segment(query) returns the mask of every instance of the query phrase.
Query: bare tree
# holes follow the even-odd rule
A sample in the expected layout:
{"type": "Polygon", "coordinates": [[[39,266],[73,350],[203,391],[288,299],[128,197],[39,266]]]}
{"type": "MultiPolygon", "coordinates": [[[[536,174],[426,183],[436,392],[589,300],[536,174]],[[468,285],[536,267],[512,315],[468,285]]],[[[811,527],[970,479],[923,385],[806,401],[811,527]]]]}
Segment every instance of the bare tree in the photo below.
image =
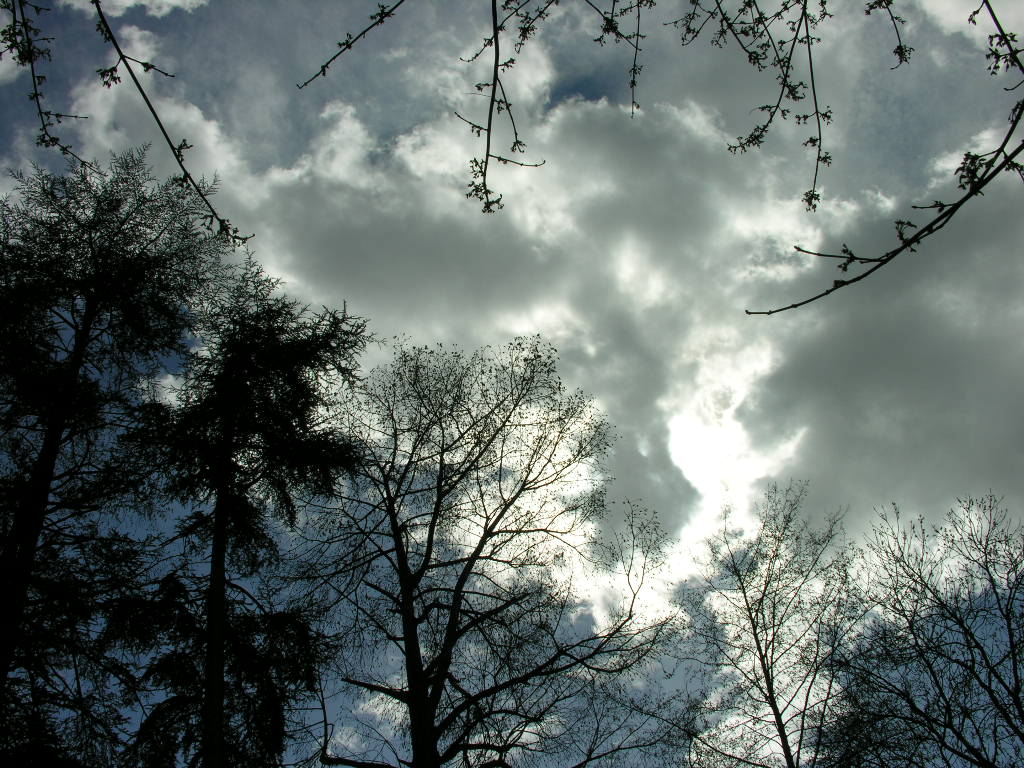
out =
{"type": "Polygon", "coordinates": [[[682,591],[682,600],[691,617],[691,634],[684,646],[686,662],[703,666],[709,675],[703,705],[694,723],[687,725],[693,738],[689,760],[693,766],[745,766],[794,768],[825,765],[827,758],[821,734],[839,714],[840,691],[831,657],[857,624],[859,612],[850,570],[851,551],[844,541],[838,517],[830,517],[818,531],[799,515],[805,488],[799,486],[781,490],[772,485],[756,513],[756,530],[748,538],[735,528],[727,511],[721,531],[710,539],[705,569],[699,580],[682,591]]]}
{"type": "Polygon", "coordinates": [[[607,425],[582,393],[565,391],[556,376],[554,351],[535,340],[520,340],[500,350],[472,354],[428,348],[399,349],[394,362],[370,373],[342,430],[360,440],[363,460],[352,483],[342,490],[339,509],[325,510],[312,525],[308,567],[336,605],[338,623],[350,632],[333,682],[345,725],[330,738],[325,726],[320,762],[354,768],[476,766],[627,764],[669,750],[664,723],[632,706],[645,692],[640,679],[646,666],[672,636],[671,616],[641,611],[663,537],[650,517],[631,507],[624,530],[603,540],[596,537],[606,511],[599,465],[611,437],[607,425]],[[615,585],[617,591],[589,601],[579,591],[601,592],[599,579],[615,585]]]}
{"type": "Polygon", "coordinates": [[[928,526],[920,519],[904,524],[896,508],[877,525],[870,543],[871,597],[876,606],[871,622],[842,662],[849,716],[840,725],[846,734],[856,736],[852,743],[860,766],[894,765],[999,768],[1022,765],[1024,755],[1024,527],[1011,519],[992,495],[979,499],[967,499],[950,512],[943,527],[928,526]]]}

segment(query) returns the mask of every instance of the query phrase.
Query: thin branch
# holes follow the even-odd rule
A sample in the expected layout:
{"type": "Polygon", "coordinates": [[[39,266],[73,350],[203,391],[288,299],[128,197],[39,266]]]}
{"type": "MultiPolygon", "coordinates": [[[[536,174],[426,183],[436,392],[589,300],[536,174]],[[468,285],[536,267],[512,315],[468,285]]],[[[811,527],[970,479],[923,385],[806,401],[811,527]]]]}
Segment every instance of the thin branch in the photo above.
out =
{"type": "Polygon", "coordinates": [[[500,65],[500,35],[501,29],[498,19],[497,0],[491,0],[493,61],[488,110],[487,123],[482,132],[486,135],[484,157],[482,161],[474,159],[471,163],[471,172],[473,179],[470,183],[467,197],[480,199],[483,205],[482,212],[491,213],[503,207],[500,195],[495,198],[491,197],[492,190],[488,186],[488,173],[492,156],[491,150],[493,134],[493,121],[496,107],[500,65]]]}
{"type": "Polygon", "coordinates": [[[805,45],[807,53],[809,79],[817,131],[816,137],[809,139],[804,143],[813,145],[817,152],[811,189],[805,194],[803,199],[806,206],[811,211],[815,210],[820,199],[820,194],[817,190],[819,172],[822,165],[831,165],[831,157],[823,151],[822,119],[828,120],[828,112],[822,113],[819,106],[813,63],[812,46],[813,39],[806,11],[803,16],[803,21],[806,34],[805,45]]]}
{"type": "Polygon", "coordinates": [[[636,24],[635,39],[632,65],[629,71],[630,78],[629,82],[631,98],[631,116],[634,116],[636,111],[639,107],[636,97],[636,89],[639,77],[642,67],[638,62],[640,50],[640,42],[642,38],[640,31],[641,13],[641,4],[638,2],[635,9],[636,17],[636,24]]]}
{"type": "Polygon", "coordinates": [[[177,144],[172,141],[157,111],[131,65],[131,61],[136,61],[125,54],[111,28],[102,9],[100,0],[91,0],[98,16],[100,31],[105,40],[112,45],[118,57],[119,62],[123,64],[131,79],[172,153],[181,172],[181,183],[190,187],[205,205],[209,212],[209,228],[213,230],[213,222],[217,224],[216,233],[227,239],[234,245],[242,245],[253,236],[241,236],[237,229],[232,227],[229,221],[218,213],[211,202],[207,192],[194,178],[184,163],[184,151],[192,147],[184,139],[177,144]]]}
{"type": "MultiPolygon", "coordinates": [[[[1011,169],[1016,165],[1015,160],[1024,150],[1024,140],[1011,153],[1006,154],[1002,162],[991,168],[972,185],[964,195],[952,204],[942,204],[941,212],[912,235],[901,238],[901,244],[875,259],[856,258],[856,262],[873,264],[867,270],[847,279],[836,279],[831,287],[803,300],[788,305],[767,310],[745,310],[746,315],[771,315],[801,307],[819,300],[843,288],[863,280],[905,252],[914,250],[926,238],[940,231],[967,202],[981,194],[983,189],[1005,170],[1011,169]]],[[[809,252],[815,256],[826,258],[839,258],[832,254],[809,252]]],[[[910,222],[896,222],[905,225],[910,222]]],[[[808,252],[798,248],[802,252],[808,252]]]]}
{"type": "MultiPolygon", "coordinates": [[[[48,48],[38,47],[36,43],[39,31],[29,20],[26,6],[31,5],[37,12],[47,10],[21,0],[10,0],[10,9],[12,17],[10,50],[15,52],[18,64],[29,67],[32,90],[28,97],[34,104],[40,125],[36,140],[37,145],[44,147],[57,147],[63,155],[72,157],[78,162],[91,170],[99,172],[98,167],[84,160],[71,149],[71,145],[63,142],[49,130],[65,119],[88,119],[84,116],[43,110],[42,101],[44,97],[41,87],[47,78],[36,71],[36,63],[37,59],[50,59],[50,52],[48,48]]],[[[39,38],[47,41],[51,38],[39,38]]]]}
{"type": "Polygon", "coordinates": [[[319,77],[326,77],[328,68],[343,54],[352,49],[355,44],[375,28],[382,25],[392,17],[405,0],[397,0],[392,5],[378,4],[378,12],[370,16],[371,23],[354,36],[349,33],[344,41],[337,42],[339,50],[320,66],[319,70],[297,86],[299,89],[303,89],[319,77]]]}
{"type": "MultiPolygon", "coordinates": [[[[832,286],[803,300],[788,305],[767,310],[745,310],[747,315],[769,315],[801,307],[819,300],[849,285],[859,282],[907,251],[914,251],[923,240],[941,230],[968,201],[983,194],[983,190],[1003,171],[1015,171],[1024,179],[1024,168],[1015,160],[1024,150],[1024,140],[1009,153],[1007,149],[1019,126],[1024,115],[1024,102],[1018,102],[1011,111],[1010,126],[997,148],[985,154],[966,153],[957,173],[959,186],[967,191],[952,204],[936,201],[931,204],[912,206],[919,210],[937,210],[936,215],[921,228],[906,220],[895,221],[900,245],[875,258],[857,257],[844,244],[841,255],[810,251],[796,246],[798,252],[821,258],[840,259],[839,269],[845,273],[854,264],[870,265],[865,271],[848,278],[834,280],[832,286]],[[914,234],[908,234],[908,229],[914,229],[914,234]]],[[[985,7],[989,14],[998,34],[992,36],[992,50],[988,58],[995,58],[989,69],[994,74],[999,73],[999,62],[1008,69],[1010,63],[1024,75],[1024,63],[1013,43],[1016,37],[1006,32],[988,0],[983,0],[982,4],[970,15],[969,22],[974,25],[978,13],[985,7]],[[1000,45],[1006,48],[1006,54],[999,54],[996,49],[1000,45]]],[[[886,9],[895,23],[902,22],[901,18],[892,14],[885,0],[878,0],[868,5],[868,11],[880,8],[886,9]]],[[[912,49],[904,46],[900,39],[898,48],[908,57],[912,49]]]]}

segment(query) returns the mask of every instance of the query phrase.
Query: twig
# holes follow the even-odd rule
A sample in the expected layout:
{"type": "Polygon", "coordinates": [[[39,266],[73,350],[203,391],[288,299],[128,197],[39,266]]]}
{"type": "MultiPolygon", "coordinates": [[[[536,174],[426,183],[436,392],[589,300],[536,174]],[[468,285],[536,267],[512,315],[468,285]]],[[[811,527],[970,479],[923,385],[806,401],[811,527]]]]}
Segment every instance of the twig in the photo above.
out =
{"type": "MultiPolygon", "coordinates": [[[[922,227],[916,228],[910,221],[900,220],[895,221],[900,244],[876,258],[856,257],[844,244],[842,255],[810,251],[796,246],[798,252],[821,258],[842,259],[839,268],[845,273],[852,264],[870,265],[866,270],[851,277],[834,280],[832,286],[808,298],[788,305],[767,310],[744,310],[749,315],[770,315],[804,306],[819,300],[845,287],[863,280],[905,252],[913,252],[922,241],[941,230],[968,201],[983,194],[983,190],[1003,171],[1016,171],[1024,179],[1024,168],[1015,160],[1024,150],[1024,141],[1019,142],[1011,152],[1006,151],[1024,116],[1024,103],[1018,102],[1011,113],[1010,126],[997,148],[982,155],[968,152],[957,170],[959,185],[966,192],[953,203],[935,202],[931,204],[912,206],[919,210],[931,209],[937,211],[936,215],[922,227]],[[906,234],[909,228],[915,228],[913,235],[906,234]]],[[[974,24],[976,16],[983,8],[987,10],[999,34],[993,36],[993,50],[996,61],[989,69],[996,75],[999,59],[1008,60],[1024,75],[1024,64],[1020,57],[1020,51],[1013,46],[1014,36],[1006,32],[988,0],[982,0],[981,5],[969,16],[969,22],[974,24]],[[1007,53],[999,55],[995,48],[998,44],[1007,48],[1007,53]]],[[[888,8],[888,3],[880,1],[873,6],[888,8]]],[[[907,56],[912,49],[907,48],[907,56]]]]}
{"type": "MultiPolygon", "coordinates": [[[[831,287],[808,298],[785,306],[767,310],[745,310],[746,315],[770,315],[801,307],[819,300],[849,285],[859,282],[872,274],[906,251],[912,251],[926,238],[941,230],[964,204],[981,193],[983,189],[1003,171],[1012,166],[1016,157],[1024,151],[1024,140],[1011,153],[1007,154],[1002,162],[992,168],[956,202],[945,206],[939,214],[912,235],[902,240],[900,246],[889,251],[876,259],[855,258],[857,262],[873,264],[869,269],[848,279],[836,279],[831,287]]],[[[806,251],[798,248],[801,252],[820,257],[836,257],[833,255],[806,251]]]]}
{"type": "Polygon", "coordinates": [[[105,40],[112,45],[118,57],[119,63],[123,65],[170,149],[181,172],[181,184],[190,186],[206,206],[209,212],[210,230],[215,221],[217,225],[216,230],[217,234],[226,238],[234,245],[244,244],[253,235],[243,236],[239,234],[237,228],[233,228],[228,220],[220,215],[210,201],[207,192],[199,185],[185,165],[184,160],[184,151],[192,147],[184,139],[176,145],[171,139],[157,111],[129,62],[138,61],[125,55],[103,12],[100,0],[90,0],[98,15],[100,31],[105,40]]]}
{"type": "Polygon", "coordinates": [[[319,70],[297,86],[300,90],[318,78],[326,76],[328,68],[343,54],[352,49],[353,46],[373,29],[385,23],[406,0],[397,0],[389,7],[384,4],[378,4],[378,12],[372,15],[370,24],[354,36],[347,34],[345,41],[338,41],[339,50],[320,66],[319,70]]]}
{"type": "MultiPolygon", "coordinates": [[[[50,132],[50,128],[66,119],[88,119],[83,116],[44,110],[42,104],[43,95],[41,87],[47,78],[36,71],[36,60],[43,58],[50,59],[50,52],[48,48],[36,47],[36,36],[40,31],[30,23],[26,9],[30,4],[37,13],[48,10],[23,0],[10,0],[10,9],[12,17],[11,32],[11,39],[8,50],[13,50],[20,65],[29,67],[32,91],[28,96],[35,106],[40,125],[36,140],[36,144],[42,147],[57,147],[64,156],[70,156],[82,165],[94,171],[100,171],[95,165],[86,161],[73,151],[70,144],[63,143],[59,137],[50,132]]],[[[39,38],[48,41],[51,38],[39,38]]]]}

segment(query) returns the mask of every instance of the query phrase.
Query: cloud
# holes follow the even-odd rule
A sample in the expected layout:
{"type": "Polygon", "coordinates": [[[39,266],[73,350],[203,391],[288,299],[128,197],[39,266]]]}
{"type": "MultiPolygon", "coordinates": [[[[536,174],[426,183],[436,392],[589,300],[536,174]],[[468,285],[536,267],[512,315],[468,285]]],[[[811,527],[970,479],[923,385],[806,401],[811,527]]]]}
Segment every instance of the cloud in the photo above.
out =
{"type": "MultiPolygon", "coordinates": [[[[180,10],[191,12],[206,5],[209,0],[104,0],[102,7],[105,14],[114,17],[119,17],[132,8],[141,7],[148,15],[159,18],[165,16],[175,10],[180,10]]],[[[60,5],[69,7],[92,15],[95,11],[90,0],[59,0],[60,5]]]]}
{"type": "MultiPolygon", "coordinates": [[[[961,212],[950,230],[932,238],[919,251],[891,264],[875,278],[803,310],[786,331],[784,355],[739,413],[761,449],[777,444],[780,436],[805,431],[787,471],[795,477],[812,479],[811,504],[820,511],[849,506],[856,528],[873,509],[893,500],[926,515],[937,516],[959,495],[982,494],[993,488],[1019,509],[1024,497],[1019,467],[1022,456],[1019,439],[1024,420],[1014,392],[1024,375],[1024,348],[1016,328],[1024,310],[1019,290],[1024,271],[1014,255],[1024,234],[1019,215],[1021,185],[1008,177],[1000,188],[961,212]]],[[[887,240],[884,223],[864,214],[859,227],[871,243],[887,240]]]]}
{"type": "Polygon", "coordinates": [[[0,86],[6,85],[13,82],[20,77],[22,73],[28,71],[26,67],[19,67],[12,55],[8,55],[0,60],[0,86]]]}
{"type": "MultiPolygon", "coordinates": [[[[479,21],[419,3],[311,90],[298,92],[292,80],[308,65],[310,43],[295,47],[292,27],[267,20],[253,31],[281,60],[254,62],[243,41],[223,38],[223,8],[204,8],[203,24],[127,26],[118,32],[135,56],[179,63],[178,79],[143,76],[173,138],[188,137],[193,171],[223,179],[215,203],[240,229],[257,234],[251,245],[297,296],[366,316],[379,336],[404,335],[419,343],[502,344],[515,334],[542,333],[559,347],[565,382],[594,394],[621,436],[609,463],[614,496],[629,496],[658,509],[670,530],[713,515],[721,503],[743,504],[765,477],[810,479],[814,514],[850,504],[856,522],[890,499],[936,514],[957,494],[992,489],[1024,500],[1017,471],[1015,387],[1021,380],[1017,335],[1019,270],[1008,256],[1020,243],[1019,185],[1009,184],[963,214],[926,248],[818,305],[774,318],[747,318],[742,309],[787,303],[832,283],[833,269],[795,253],[791,246],[884,250],[893,242],[891,218],[914,214],[909,203],[950,190],[935,165],[1005,117],[974,45],[922,20],[914,30],[923,47],[943,45],[948,63],[922,61],[890,73],[891,48],[875,21],[852,13],[837,21],[843,34],[822,49],[818,71],[837,116],[835,166],[824,173],[825,201],[813,217],[798,202],[812,172],[798,132],[780,129],[764,152],[730,156],[724,146],[750,123],[749,109],[773,87],[755,79],[735,51],[678,51],[672,34],[651,34],[646,49],[641,111],[631,117],[622,77],[622,51],[586,45],[587,13],[562,12],[521,57],[514,100],[535,169],[495,166],[493,182],[507,204],[501,213],[485,217],[465,195],[468,162],[483,146],[450,112],[482,108],[471,87],[475,73],[454,57],[479,41],[479,21]],[[198,70],[184,47],[224,39],[214,65],[198,70]]],[[[91,80],[76,87],[74,108],[90,115],[80,137],[92,156],[160,137],[130,88],[104,89],[91,80]]],[[[176,171],[164,147],[150,153],[161,175],[176,171]]]]}
{"type": "MultiPolygon", "coordinates": [[[[801,231],[793,202],[778,199],[770,166],[753,157],[746,163],[722,163],[721,136],[713,116],[696,105],[654,105],[636,120],[609,103],[574,100],[559,103],[533,131],[536,151],[555,160],[539,169],[503,173],[496,182],[506,195],[507,209],[497,216],[483,217],[463,198],[464,160],[474,145],[461,126],[446,117],[419,126],[389,148],[360,121],[358,108],[339,104],[324,112],[325,127],[297,163],[267,173],[254,215],[261,223],[260,254],[318,302],[337,303],[346,298],[352,311],[368,315],[383,334],[412,333],[414,341],[452,340],[468,346],[503,342],[513,334],[541,332],[559,346],[565,378],[595,395],[621,434],[609,470],[617,478],[614,494],[646,501],[676,526],[693,512],[697,499],[672,447],[670,425],[688,397],[704,397],[730,373],[719,357],[703,359],[693,353],[709,322],[731,329],[742,317],[746,255],[767,237],[782,244],[801,231]],[[768,207],[772,227],[759,228],[743,213],[768,207]],[[695,391],[690,382],[705,366],[709,371],[695,391]]],[[[736,409],[752,381],[766,372],[747,363],[773,347],[769,338],[732,331],[734,364],[750,367],[749,381],[736,384],[736,409]]],[[[741,427],[734,438],[746,445],[741,427]]]]}
{"type": "MultiPolygon", "coordinates": [[[[972,0],[914,0],[920,12],[939,25],[946,34],[963,34],[972,40],[975,45],[987,49],[989,35],[996,31],[990,15],[984,7],[978,14],[974,25],[968,24],[968,18],[980,6],[972,0]]],[[[1019,4],[1011,2],[994,3],[995,11],[1005,31],[1020,33],[1024,28],[1024,9],[1019,4]]]]}

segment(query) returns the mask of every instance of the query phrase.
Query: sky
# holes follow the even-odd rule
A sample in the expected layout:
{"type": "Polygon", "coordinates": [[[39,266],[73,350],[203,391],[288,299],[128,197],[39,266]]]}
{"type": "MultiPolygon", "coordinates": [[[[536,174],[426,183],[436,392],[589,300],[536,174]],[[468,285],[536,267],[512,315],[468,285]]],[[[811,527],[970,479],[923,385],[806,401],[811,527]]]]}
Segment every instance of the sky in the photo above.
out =
{"type": "MultiPolygon", "coordinates": [[[[807,481],[811,517],[846,509],[846,528],[860,534],[886,504],[936,520],[961,497],[995,492],[1013,512],[1024,510],[1024,293],[1024,184],[1009,174],[959,213],[946,230],[861,283],[800,309],[769,317],[747,316],[743,310],[781,306],[816,293],[841,275],[832,266],[795,253],[793,246],[878,254],[894,245],[894,218],[926,219],[910,205],[957,197],[951,174],[964,150],[989,147],[1019,95],[1002,90],[1016,81],[985,72],[986,22],[967,26],[973,0],[902,0],[904,42],[916,49],[910,63],[893,70],[895,42],[886,18],[864,15],[862,2],[835,2],[813,62],[820,95],[835,117],[824,138],[835,162],[822,171],[820,208],[808,214],[800,201],[814,171],[805,128],[783,123],[759,151],[735,156],[726,146],[754,126],[757,106],[774,99],[771,76],[754,73],[734,45],[718,49],[703,40],[683,49],[671,22],[690,5],[662,0],[645,16],[637,112],[631,115],[627,45],[595,45],[601,20],[584,2],[563,1],[504,79],[533,168],[498,167],[491,184],[503,195],[504,209],[486,216],[465,194],[469,160],[484,149],[454,112],[481,119],[486,105],[472,86],[487,77],[487,62],[465,63],[489,31],[490,5],[479,0],[411,0],[306,89],[295,88],[335,52],[337,41],[365,26],[375,1],[109,0],[103,5],[126,52],[176,76],[141,75],[173,139],[188,138],[190,170],[218,180],[217,208],[252,239],[249,247],[294,296],[366,317],[378,338],[478,347],[537,332],[558,347],[565,384],[591,392],[617,429],[611,494],[655,507],[667,529],[691,540],[708,528],[725,503],[744,510],[768,481],[807,481]]],[[[88,117],[60,125],[60,135],[85,157],[101,159],[147,141],[157,175],[174,173],[173,160],[130,82],[105,89],[95,71],[113,63],[86,0],[57,0],[42,22],[53,39],[53,60],[44,64],[47,108],[88,117]]],[[[36,147],[27,73],[0,60],[0,167],[25,170],[32,161],[59,168],[59,155],[36,147]]],[[[996,0],[1004,25],[1024,33],[1024,6],[996,0]]],[[[371,350],[367,364],[388,354],[371,350]]]]}

